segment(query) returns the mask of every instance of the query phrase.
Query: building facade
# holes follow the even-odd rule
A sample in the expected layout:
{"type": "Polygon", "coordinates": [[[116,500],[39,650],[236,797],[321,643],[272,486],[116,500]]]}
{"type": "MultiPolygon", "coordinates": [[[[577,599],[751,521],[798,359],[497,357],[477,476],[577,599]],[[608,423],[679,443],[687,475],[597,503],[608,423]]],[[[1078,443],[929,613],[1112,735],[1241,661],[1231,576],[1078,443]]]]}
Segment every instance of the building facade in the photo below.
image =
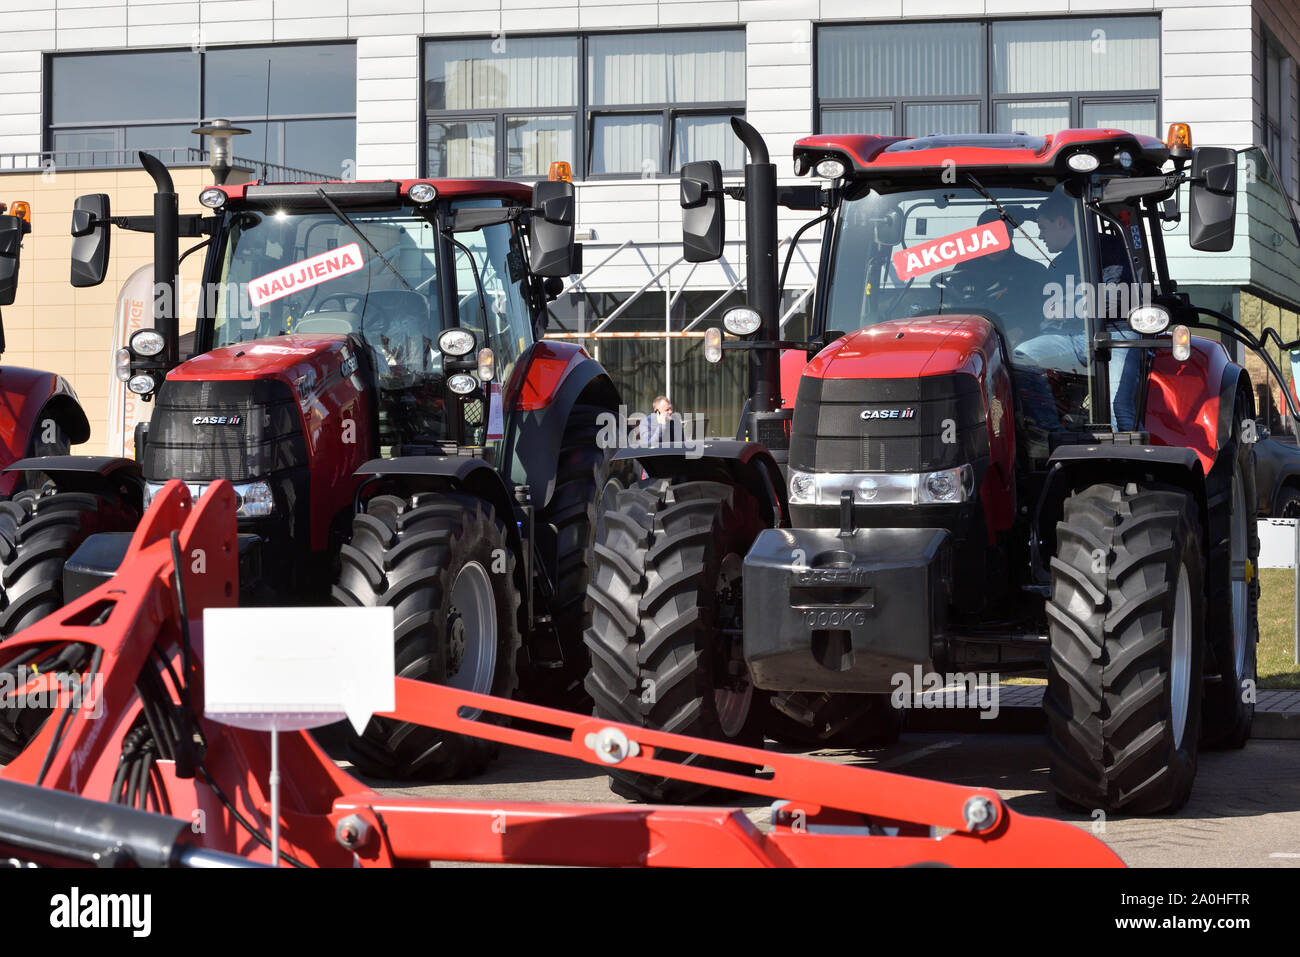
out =
{"type": "MultiPolygon", "coordinates": [[[[121,213],[148,211],[149,181],[134,163],[134,150],[152,149],[202,182],[202,143],[189,131],[201,121],[222,116],[251,131],[234,148],[254,176],[362,178],[438,176],[544,177],[553,159],[573,164],[586,267],[554,307],[555,334],[638,333],[640,338],[584,338],[619,378],[633,408],[645,408],[656,392],[671,391],[679,410],[705,409],[714,431],[726,431],[738,408],[740,369],[703,369],[696,334],[743,292],[742,224],[733,203],[724,260],[695,268],[681,262],[677,170],[686,161],[717,158],[734,175],[745,161],[727,124],[742,115],[766,136],[783,178],[792,178],[791,145],[807,133],[1049,132],[1069,126],[1114,126],[1157,135],[1172,121],[1190,122],[1198,145],[1266,146],[1291,202],[1300,201],[1300,12],[1293,0],[755,0],[542,0],[197,0],[0,0],[0,201],[31,197],[39,226],[26,248],[19,302],[4,311],[10,361],[67,373],[89,406],[98,444],[104,443],[115,289],[71,291],[67,285],[67,213],[77,192],[108,191],[121,213]]],[[[808,310],[819,245],[815,230],[797,244],[782,316],[796,335],[808,310]]],[[[122,281],[146,249],[133,249],[106,286],[122,281]]],[[[790,236],[803,218],[782,216],[782,236],[790,236]]]]}

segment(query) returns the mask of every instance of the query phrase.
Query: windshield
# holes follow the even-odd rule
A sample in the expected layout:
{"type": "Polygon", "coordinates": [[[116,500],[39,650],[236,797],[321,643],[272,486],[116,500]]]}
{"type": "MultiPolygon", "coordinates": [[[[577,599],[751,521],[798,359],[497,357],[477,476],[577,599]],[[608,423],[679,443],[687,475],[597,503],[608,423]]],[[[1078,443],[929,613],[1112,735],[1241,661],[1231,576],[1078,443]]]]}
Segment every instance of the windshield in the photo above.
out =
{"type": "Polygon", "coordinates": [[[823,328],[847,333],[888,320],[940,315],[984,316],[1001,332],[1014,375],[1032,457],[1046,457],[1052,433],[1090,423],[1089,337],[1099,317],[1124,317],[1134,284],[1133,256],[1116,226],[1089,212],[1065,183],[1037,189],[978,183],[969,178],[952,186],[889,192],[865,192],[842,203],[823,328]],[[1089,260],[1099,262],[1099,281],[1090,280],[1089,260]]]}
{"type": "Polygon", "coordinates": [[[994,187],[988,191],[996,205],[973,187],[954,187],[886,193],[871,192],[842,204],[825,328],[850,331],[887,320],[921,315],[980,314],[989,317],[1004,334],[1010,351],[1045,332],[1083,332],[1084,316],[1073,309],[1073,291],[1085,273],[1078,237],[1082,205],[1060,186],[1053,190],[994,187]]]}
{"type": "Polygon", "coordinates": [[[434,344],[443,324],[439,300],[436,231],[433,223],[407,209],[347,213],[367,242],[330,210],[299,214],[247,211],[234,214],[228,233],[216,305],[214,344],[218,346],[291,333],[339,333],[356,335],[368,344],[381,379],[435,372],[438,357],[434,344]]]}

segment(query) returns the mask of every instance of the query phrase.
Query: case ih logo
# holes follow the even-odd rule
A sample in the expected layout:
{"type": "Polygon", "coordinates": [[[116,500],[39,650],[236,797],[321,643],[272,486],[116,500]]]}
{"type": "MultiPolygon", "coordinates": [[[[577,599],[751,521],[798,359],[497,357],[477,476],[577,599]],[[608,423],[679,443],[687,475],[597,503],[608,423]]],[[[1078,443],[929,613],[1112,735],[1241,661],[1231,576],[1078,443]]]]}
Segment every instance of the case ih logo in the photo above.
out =
{"type": "Polygon", "coordinates": [[[212,425],[237,426],[242,423],[242,416],[238,415],[231,415],[229,416],[195,416],[192,421],[192,425],[212,425]]]}
{"type": "Polygon", "coordinates": [[[860,418],[864,420],[885,419],[909,419],[914,418],[915,412],[915,408],[905,408],[875,409],[866,409],[861,412],[860,418]]]}

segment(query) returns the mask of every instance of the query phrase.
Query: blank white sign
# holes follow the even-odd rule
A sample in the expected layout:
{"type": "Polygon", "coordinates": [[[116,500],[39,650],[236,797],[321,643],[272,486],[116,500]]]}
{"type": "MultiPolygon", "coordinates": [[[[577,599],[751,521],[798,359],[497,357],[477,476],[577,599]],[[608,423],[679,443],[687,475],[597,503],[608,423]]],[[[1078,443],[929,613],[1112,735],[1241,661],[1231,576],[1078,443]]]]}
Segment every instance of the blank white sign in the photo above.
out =
{"type": "Polygon", "coordinates": [[[1297,523],[1296,519],[1264,519],[1258,521],[1258,531],[1260,540],[1259,567],[1266,568],[1291,569],[1295,567],[1296,551],[1296,544],[1295,540],[1297,523]]]}
{"type": "Polygon", "coordinates": [[[203,655],[206,717],[224,724],[259,730],[298,730],[329,724],[347,717],[360,734],[373,713],[390,711],[395,707],[393,630],[393,608],[288,607],[284,608],[208,608],[204,610],[203,655]]]}

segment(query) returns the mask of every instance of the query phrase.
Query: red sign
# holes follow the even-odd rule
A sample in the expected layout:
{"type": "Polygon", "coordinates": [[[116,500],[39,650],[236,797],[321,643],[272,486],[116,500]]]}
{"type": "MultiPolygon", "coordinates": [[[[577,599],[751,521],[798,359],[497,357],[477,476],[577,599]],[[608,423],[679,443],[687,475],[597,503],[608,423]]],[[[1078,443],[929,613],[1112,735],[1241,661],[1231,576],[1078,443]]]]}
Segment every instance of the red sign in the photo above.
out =
{"type": "Polygon", "coordinates": [[[298,290],[316,285],[363,268],[364,264],[358,242],[319,254],[254,279],[249,283],[249,298],[252,305],[259,306],[277,300],[298,290]]]}
{"type": "Polygon", "coordinates": [[[906,281],[920,275],[946,268],[955,264],[1011,248],[1011,240],[1005,223],[1001,219],[942,237],[922,244],[899,250],[892,255],[893,266],[900,279],[906,281]]]}

